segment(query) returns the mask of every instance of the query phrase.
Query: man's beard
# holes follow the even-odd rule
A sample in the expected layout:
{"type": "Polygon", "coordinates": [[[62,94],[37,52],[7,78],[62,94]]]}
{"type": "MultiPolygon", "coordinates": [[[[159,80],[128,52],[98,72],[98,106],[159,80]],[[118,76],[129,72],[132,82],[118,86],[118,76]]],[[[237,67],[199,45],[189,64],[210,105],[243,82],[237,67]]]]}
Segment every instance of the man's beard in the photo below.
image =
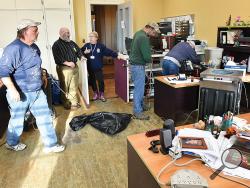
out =
{"type": "Polygon", "coordinates": [[[68,36],[63,36],[62,39],[67,42],[70,42],[70,37],[68,36]]]}

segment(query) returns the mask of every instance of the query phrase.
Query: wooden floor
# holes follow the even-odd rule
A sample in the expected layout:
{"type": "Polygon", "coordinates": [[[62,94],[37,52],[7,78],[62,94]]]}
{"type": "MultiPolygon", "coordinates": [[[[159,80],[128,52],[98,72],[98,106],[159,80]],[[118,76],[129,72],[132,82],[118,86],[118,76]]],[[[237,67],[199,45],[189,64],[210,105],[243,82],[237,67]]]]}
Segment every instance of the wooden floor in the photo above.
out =
{"type": "Polygon", "coordinates": [[[162,127],[163,121],[153,113],[153,109],[146,113],[152,117],[149,121],[132,120],[127,129],[115,136],[108,136],[102,133],[88,125],[79,131],[74,133],[70,128],[68,124],[73,117],[85,113],[89,114],[100,111],[121,112],[132,113],[132,103],[127,104],[118,98],[113,98],[104,103],[100,101],[95,102],[91,102],[90,109],[87,110],[83,108],[76,111],[66,111],[61,107],[56,107],[57,117],[54,122],[57,132],[60,141],[64,142],[67,146],[66,150],[62,153],[56,154],[47,154],[42,153],[43,145],[40,139],[39,131],[32,130],[28,132],[23,133],[21,140],[27,145],[27,149],[20,152],[7,151],[4,146],[0,146],[0,187],[3,188],[45,188],[49,187],[56,188],[66,187],[98,188],[127,188],[127,162],[126,139],[128,135],[139,133],[148,130],[162,127]]]}
{"type": "MultiPolygon", "coordinates": [[[[61,106],[56,107],[56,113],[57,117],[54,122],[60,142],[66,143],[66,149],[63,153],[46,155],[42,151],[43,145],[40,139],[39,131],[33,129],[28,132],[24,132],[20,140],[27,145],[27,149],[20,152],[15,152],[7,150],[4,146],[0,146],[0,188],[72,188],[127,188],[127,153],[126,136],[162,127],[163,122],[159,117],[154,114],[153,108],[147,113],[151,117],[150,121],[132,120],[127,129],[115,136],[108,136],[102,133],[88,125],[79,131],[74,133],[69,126],[70,120],[74,117],[85,113],[89,114],[102,111],[126,113],[132,113],[132,103],[124,103],[121,99],[116,97],[114,83],[114,79],[105,79],[106,89],[105,94],[109,101],[104,103],[100,101],[91,102],[89,110],[82,108],[76,111],[65,111],[61,106]]],[[[109,74],[112,68],[111,66],[105,72],[109,74]]],[[[151,107],[153,105],[151,100],[151,107]]]]}
{"type": "MultiPolygon", "coordinates": [[[[116,93],[115,92],[115,87],[114,70],[114,64],[110,64],[112,65],[104,65],[103,70],[104,77],[105,89],[105,97],[109,99],[111,98],[115,98],[118,97],[116,93]]],[[[91,87],[90,85],[89,91],[90,99],[94,98],[93,97],[93,92],[91,87]]]]}

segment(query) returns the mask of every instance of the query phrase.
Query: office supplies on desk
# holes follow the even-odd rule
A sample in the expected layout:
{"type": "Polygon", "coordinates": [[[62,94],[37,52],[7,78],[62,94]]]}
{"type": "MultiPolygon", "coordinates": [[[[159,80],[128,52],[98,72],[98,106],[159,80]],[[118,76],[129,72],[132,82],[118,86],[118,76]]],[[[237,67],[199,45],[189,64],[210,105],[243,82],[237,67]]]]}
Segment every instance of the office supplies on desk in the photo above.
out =
{"type": "Polygon", "coordinates": [[[221,130],[225,131],[226,129],[232,126],[233,118],[233,112],[232,114],[229,110],[228,112],[223,114],[223,116],[221,130]]]}
{"type": "Polygon", "coordinates": [[[187,78],[186,74],[179,74],[178,76],[178,80],[187,80],[187,78]]]}
{"type": "Polygon", "coordinates": [[[193,78],[195,79],[191,78],[187,78],[186,80],[181,80],[183,79],[179,80],[178,77],[173,77],[167,76],[169,77],[164,77],[164,80],[171,84],[184,84],[191,83],[195,83],[199,82],[199,79],[193,78]]]}

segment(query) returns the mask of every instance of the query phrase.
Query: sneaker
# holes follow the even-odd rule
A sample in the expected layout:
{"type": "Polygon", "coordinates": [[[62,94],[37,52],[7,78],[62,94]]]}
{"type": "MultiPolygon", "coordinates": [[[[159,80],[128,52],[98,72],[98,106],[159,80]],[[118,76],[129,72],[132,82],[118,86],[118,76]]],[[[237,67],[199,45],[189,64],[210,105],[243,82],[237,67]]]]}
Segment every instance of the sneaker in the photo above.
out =
{"type": "Polygon", "coordinates": [[[143,113],[138,113],[140,114],[135,114],[133,115],[134,119],[144,120],[148,120],[151,118],[149,116],[143,113]]]}
{"type": "Polygon", "coordinates": [[[102,92],[100,92],[100,97],[99,97],[102,102],[106,102],[106,100],[104,96],[104,93],[102,92]]]}
{"type": "Polygon", "coordinates": [[[65,146],[64,145],[60,145],[58,144],[52,147],[47,147],[43,149],[43,152],[46,153],[53,153],[51,152],[56,153],[57,153],[61,152],[65,150],[65,146]]]}
{"type": "Polygon", "coordinates": [[[94,92],[93,101],[100,99],[99,98],[98,92],[94,92]]]}
{"type": "Polygon", "coordinates": [[[26,147],[26,145],[22,143],[18,143],[17,145],[13,146],[12,146],[7,143],[6,142],[5,146],[7,149],[17,151],[21,151],[25,149],[26,147]]]}

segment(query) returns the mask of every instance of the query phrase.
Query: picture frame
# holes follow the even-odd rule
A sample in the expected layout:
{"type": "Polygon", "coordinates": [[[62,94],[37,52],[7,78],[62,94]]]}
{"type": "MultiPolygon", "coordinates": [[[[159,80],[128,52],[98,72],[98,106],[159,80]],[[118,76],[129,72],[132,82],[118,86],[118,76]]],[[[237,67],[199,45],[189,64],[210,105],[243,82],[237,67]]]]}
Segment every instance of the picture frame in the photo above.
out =
{"type": "Polygon", "coordinates": [[[193,137],[180,137],[180,140],[182,148],[200,149],[208,149],[208,148],[204,139],[205,138],[193,137]]]}

